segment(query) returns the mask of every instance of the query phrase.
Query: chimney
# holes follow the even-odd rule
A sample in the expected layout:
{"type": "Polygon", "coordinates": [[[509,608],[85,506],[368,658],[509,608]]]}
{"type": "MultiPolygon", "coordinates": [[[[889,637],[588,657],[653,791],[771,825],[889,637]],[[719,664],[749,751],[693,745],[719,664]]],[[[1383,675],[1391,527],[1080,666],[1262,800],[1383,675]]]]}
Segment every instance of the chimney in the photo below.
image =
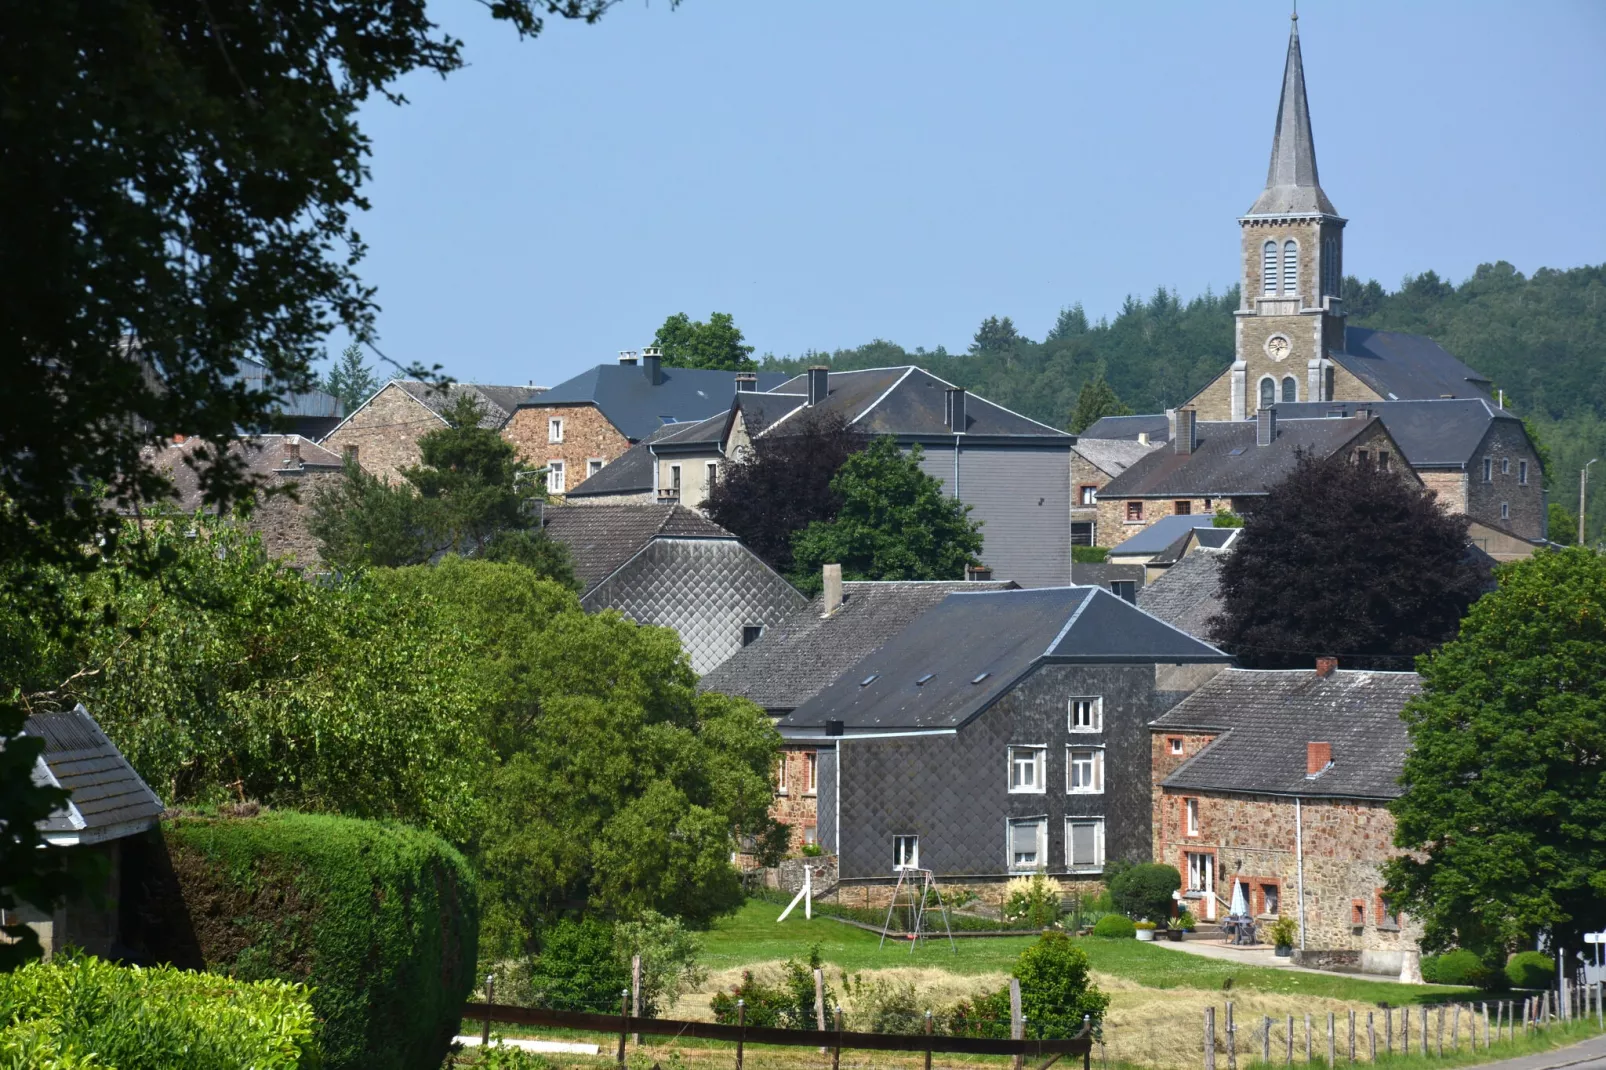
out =
{"type": "Polygon", "coordinates": [[[1193,453],[1197,447],[1196,424],[1196,411],[1192,409],[1175,410],[1173,429],[1173,445],[1176,453],[1186,455],[1193,453]]]}
{"type": "Polygon", "coordinates": [[[652,385],[656,386],[662,384],[661,363],[661,349],[656,346],[648,346],[642,350],[642,364],[649,381],[652,385]]]}
{"type": "Polygon", "coordinates": [[[619,351],[619,365],[632,367],[637,365],[637,355],[636,351],[630,350],[619,351]]]}
{"type": "Polygon", "coordinates": [[[962,387],[951,387],[946,390],[946,422],[950,431],[956,434],[965,433],[967,426],[966,403],[966,390],[962,387]]]}
{"type": "Polygon", "coordinates": [[[829,370],[827,366],[812,366],[807,370],[808,382],[808,404],[812,406],[822,403],[828,395],[828,378],[829,370]]]}
{"type": "Polygon", "coordinates": [[[284,468],[298,468],[302,467],[300,436],[292,434],[284,437],[284,468]]]}
{"type": "Polygon", "coordinates": [[[966,579],[972,581],[991,581],[993,574],[993,570],[991,566],[981,565],[966,565],[966,579]]]}
{"type": "Polygon", "coordinates": [[[1332,763],[1331,744],[1327,742],[1308,742],[1307,747],[1307,776],[1312,777],[1321,773],[1332,763]]]}
{"type": "Polygon", "coordinates": [[[824,564],[822,569],[823,589],[823,616],[828,616],[835,612],[843,603],[842,569],[840,563],[824,564]]]}
{"type": "Polygon", "coordinates": [[[735,389],[737,393],[757,391],[757,373],[743,372],[735,375],[735,389]]]}
{"type": "Polygon", "coordinates": [[[1336,670],[1338,663],[1338,658],[1331,656],[1319,656],[1316,660],[1316,674],[1318,678],[1324,678],[1329,676],[1336,670]]]}
{"type": "Polygon", "coordinates": [[[1257,446],[1268,446],[1274,443],[1276,436],[1276,416],[1275,409],[1267,408],[1257,410],[1257,446]]]}
{"type": "Polygon", "coordinates": [[[1137,440],[1139,444],[1146,447],[1150,445],[1149,438],[1149,434],[1146,430],[1142,432],[1139,432],[1137,440]]]}
{"type": "Polygon", "coordinates": [[[354,466],[359,463],[359,444],[347,444],[342,447],[342,458],[344,464],[354,466]]]}

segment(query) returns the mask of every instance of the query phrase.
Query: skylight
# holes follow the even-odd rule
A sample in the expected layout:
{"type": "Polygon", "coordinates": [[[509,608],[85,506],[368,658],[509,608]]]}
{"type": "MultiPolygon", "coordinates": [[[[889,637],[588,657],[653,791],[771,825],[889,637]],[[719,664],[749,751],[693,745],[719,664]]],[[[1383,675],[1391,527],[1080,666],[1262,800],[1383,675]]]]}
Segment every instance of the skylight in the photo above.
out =
{"type": "Polygon", "coordinates": [[[1235,456],[1243,454],[1245,451],[1245,447],[1238,447],[1233,449],[1229,453],[1230,456],[1235,456]]]}
{"type": "Polygon", "coordinates": [[[926,673],[917,679],[916,683],[918,687],[922,685],[934,678],[935,673],[926,673]]]}
{"type": "Polygon", "coordinates": [[[972,679],[972,684],[979,684],[991,675],[990,671],[983,671],[972,679]]]}
{"type": "Polygon", "coordinates": [[[878,678],[879,673],[872,673],[863,680],[861,682],[861,687],[867,686],[878,678]]]}

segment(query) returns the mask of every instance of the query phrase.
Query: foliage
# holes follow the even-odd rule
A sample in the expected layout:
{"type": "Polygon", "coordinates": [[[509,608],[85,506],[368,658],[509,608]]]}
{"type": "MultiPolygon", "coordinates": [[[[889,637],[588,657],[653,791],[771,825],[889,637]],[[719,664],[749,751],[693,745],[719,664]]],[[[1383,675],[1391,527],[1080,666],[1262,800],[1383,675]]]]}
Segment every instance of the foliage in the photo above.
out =
{"type": "Polygon", "coordinates": [[[519,565],[534,574],[578,593],[585,587],[574,571],[572,559],[565,545],[539,531],[525,530],[501,530],[492,536],[478,557],[485,562],[519,565]]]}
{"type": "Polygon", "coordinates": [[[599,919],[562,919],[541,933],[541,950],[532,970],[529,983],[535,1005],[549,1009],[617,1013],[621,1005],[621,992],[630,988],[630,971],[616,952],[614,926],[599,919]]]}
{"type": "Polygon", "coordinates": [[[346,459],[341,479],[321,486],[312,496],[308,530],[318,541],[322,560],[337,568],[350,571],[365,567],[398,567],[428,561],[440,551],[433,505],[423,499],[409,483],[392,484],[364,470],[356,461],[346,459]]]}
{"type": "Polygon", "coordinates": [[[1505,983],[1506,977],[1503,971],[1490,968],[1476,952],[1466,949],[1456,949],[1440,955],[1427,955],[1422,958],[1421,969],[1423,980],[1433,984],[1465,985],[1488,989],[1505,983]]]}
{"type": "Polygon", "coordinates": [[[724,466],[704,505],[710,518],[732,532],[769,565],[784,574],[792,568],[792,536],[814,522],[834,519],[843,501],[831,484],[843,464],[866,445],[866,437],[851,428],[840,414],[799,413],[771,435],[760,437],[761,427],[749,426],[754,445],[724,466]]]}
{"type": "Polygon", "coordinates": [[[1216,528],[1242,528],[1244,524],[1243,516],[1230,512],[1224,509],[1217,509],[1212,520],[1212,526],[1216,528]]]}
{"type": "Polygon", "coordinates": [[[1048,932],[1019,955],[1015,971],[1021,987],[1022,1010],[1027,1019],[1029,1035],[1043,1039],[1066,1038],[1082,1032],[1084,1016],[1090,1017],[1096,1031],[1102,1021],[1110,1000],[1091,980],[1088,958],[1073,939],[1061,932],[1048,932]]]}
{"type": "Polygon", "coordinates": [[[1389,806],[1396,819],[1395,843],[1411,852],[1390,862],[1384,873],[1394,902],[1423,923],[1426,949],[1460,946],[1488,955],[1526,945],[1534,934],[1547,928],[1561,946],[1573,946],[1598,917],[1600,899],[1606,894],[1606,848],[1598,832],[1606,818],[1606,785],[1597,756],[1606,746],[1606,557],[1575,546],[1499,567],[1499,588],[1474,605],[1455,640],[1418,662],[1425,690],[1402,711],[1412,739],[1402,778],[1404,793],[1389,806]]]}
{"type": "Polygon", "coordinates": [[[969,999],[959,1001],[944,1016],[942,1024],[943,1032],[955,1036],[972,1036],[1002,1039],[1010,1038],[1012,1021],[1009,988],[1006,986],[998,989],[980,992],[969,999]]]}
{"type": "Polygon", "coordinates": [[[1106,562],[1108,558],[1109,548],[1093,546],[1072,546],[1072,557],[1073,563],[1086,563],[1093,564],[1106,562]]]}
{"type": "Polygon", "coordinates": [[[456,1031],[462,1004],[473,987],[478,917],[475,879],[465,859],[437,837],[405,826],[320,815],[268,812],[253,818],[182,817],[163,826],[176,887],[153,890],[140,909],[140,917],[161,916],[164,925],[145,929],[143,951],[157,960],[184,950],[191,931],[199,961],[176,961],[245,980],[279,979],[306,982],[318,1020],[325,1067],[436,1069],[456,1031]]]}
{"type": "Polygon", "coordinates": [[[309,1070],[320,1065],[315,1035],[317,1026],[306,985],[274,980],[243,982],[208,973],[194,973],[167,966],[145,969],[120,966],[92,957],[70,954],[0,975],[0,1066],[46,1070],[90,1070],[104,1066],[130,1070],[309,1070]]]}
{"type": "Polygon", "coordinates": [[[1131,919],[1122,914],[1109,914],[1099,919],[1093,928],[1092,936],[1107,938],[1132,938],[1135,934],[1135,926],[1131,919]]]}
{"type": "MultiPolygon", "coordinates": [[[[741,983],[733,987],[729,993],[718,992],[710,1000],[716,1023],[737,1024],[740,1010],[747,1025],[815,1031],[818,1027],[815,992],[814,971],[823,967],[819,944],[811,946],[806,964],[789,958],[783,966],[783,977],[778,985],[768,985],[755,979],[750,971],[744,971],[741,983]],[[745,1005],[738,1009],[738,999],[745,1005]]],[[[822,990],[826,1008],[834,1007],[839,1002],[829,983],[822,980],[822,990]]]]}
{"type": "Polygon", "coordinates": [[[1172,923],[1173,927],[1181,930],[1190,931],[1198,927],[1198,922],[1188,909],[1184,908],[1179,911],[1177,916],[1172,923]]]}
{"type": "Polygon", "coordinates": [[[1077,395],[1076,403],[1071,415],[1068,429],[1074,434],[1080,434],[1098,420],[1106,416],[1130,415],[1132,410],[1123,403],[1106,381],[1101,371],[1096,377],[1084,383],[1077,395]]]}
{"type": "Polygon", "coordinates": [[[748,371],[757,367],[752,360],[753,346],[744,344],[743,334],[729,313],[712,312],[707,322],[693,321],[683,312],[670,315],[655,333],[654,344],[662,349],[662,361],[664,366],[731,371],[748,371]]]}
{"type": "Polygon", "coordinates": [[[703,943],[680,919],[668,917],[651,910],[644,910],[640,915],[615,927],[616,949],[622,962],[627,963],[638,954],[641,959],[641,1000],[643,1014],[654,1015],[673,1004],[683,993],[699,988],[706,979],[706,971],[698,964],[703,943]]]}
{"type": "Polygon", "coordinates": [[[1169,916],[1174,901],[1173,894],[1181,887],[1181,876],[1175,867],[1161,863],[1140,863],[1125,869],[1109,881],[1110,894],[1116,909],[1129,916],[1137,919],[1158,920],[1169,916]]]}
{"type": "Polygon", "coordinates": [[[342,403],[345,414],[349,415],[372,395],[380,385],[380,381],[363,359],[361,346],[354,342],[344,349],[339,360],[319,385],[324,391],[337,397],[342,403]]]}
{"type": "Polygon", "coordinates": [[[520,1047],[502,1042],[503,1038],[493,1031],[491,1044],[476,1050],[477,1061],[470,1064],[460,1061],[455,1065],[471,1065],[477,1070],[557,1070],[558,1065],[544,1055],[528,1051],[520,1047]]]}
{"type": "MultiPolygon", "coordinates": [[[[21,735],[26,718],[21,708],[8,703],[0,706],[0,871],[7,875],[0,887],[0,912],[14,911],[21,900],[47,910],[76,887],[57,859],[49,859],[38,824],[66,801],[69,793],[56,786],[35,784],[32,774],[45,741],[21,735]]],[[[42,950],[36,931],[19,921],[0,925],[0,974],[40,955],[42,950]]],[[[8,634],[0,642],[15,641],[16,635],[8,634]]]]}
{"type": "Polygon", "coordinates": [[[1552,542],[1562,546],[1571,546],[1577,544],[1578,518],[1557,501],[1548,502],[1546,537],[1552,542]]]}
{"type": "Polygon", "coordinates": [[[1512,955],[1506,964],[1504,971],[1509,982],[1514,987],[1528,989],[1545,989],[1555,982],[1557,975],[1556,961],[1544,953],[1529,950],[1512,955]]]}
{"type": "Polygon", "coordinates": [[[913,981],[855,974],[850,976],[844,972],[844,993],[852,1003],[853,1015],[847,1026],[851,1030],[890,1034],[914,1035],[924,1032],[924,1009],[921,1004],[913,981]]]}
{"type": "Polygon", "coordinates": [[[910,580],[963,579],[966,566],[979,564],[982,541],[979,524],[967,517],[972,507],[945,494],[939,481],[920,470],[921,448],[916,444],[906,456],[891,437],[879,438],[844,463],[830,483],[843,502],[834,520],[815,521],[793,536],[792,582],[810,594],[821,589],[820,569],[825,563],[841,563],[845,580],[910,580]]]}
{"type": "Polygon", "coordinates": [[[969,351],[974,354],[1007,352],[1018,344],[1030,344],[1029,340],[1020,335],[1009,317],[988,316],[983,322],[974,336],[969,351]]]}
{"type": "Polygon", "coordinates": [[[1440,510],[1432,493],[1398,473],[1352,462],[1341,452],[1323,460],[1301,454],[1293,472],[1254,506],[1221,569],[1222,613],[1211,621],[1213,639],[1250,667],[1287,668],[1309,666],[1317,655],[1336,654],[1351,668],[1409,669],[1412,658],[1453,637],[1462,615],[1487,584],[1487,574],[1467,552],[1467,518],[1440,510]]]}
{"type": "Polygon", "coordinates": [[[1062,913],[1063,890],[1057,881],[1041,873],[1027,877],[1018,877],[1010,880],[1005,886],[1002,914],[1006,921],[1025,921],[1036,928],[1045,928],[1058,921],[1062,913]]]}
{"type": "Polygon", "coordinates": [[[1281,916],[1267,928],[1266,934],[1267,938],[1275,947],[1284,948],[1292,947],[1298,939],[1299,934],[1297,925],[1291,917],[1281,916]]]}
{"type": "Polygon", "coordinates": [[[826,853],[824,846],[818,843],[804,843],[799,849],[799,854],[804,857],[821,857],[826,853]]]}

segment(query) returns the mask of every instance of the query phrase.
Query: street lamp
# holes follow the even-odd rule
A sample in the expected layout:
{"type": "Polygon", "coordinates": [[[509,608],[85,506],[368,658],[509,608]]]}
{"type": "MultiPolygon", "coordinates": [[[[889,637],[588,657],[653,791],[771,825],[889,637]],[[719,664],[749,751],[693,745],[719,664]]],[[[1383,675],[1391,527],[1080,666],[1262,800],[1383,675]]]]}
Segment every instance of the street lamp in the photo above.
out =
{"type": "Polygon", "coordinates": [[[1586,493],[1589,468],[1600,459],[1596,458],[1591,460],[1582,467],[1580,474],[1580,500],[1579,511],[1578,544],[1581,546],[1585,545],[1585,517],[1586,493]]]}

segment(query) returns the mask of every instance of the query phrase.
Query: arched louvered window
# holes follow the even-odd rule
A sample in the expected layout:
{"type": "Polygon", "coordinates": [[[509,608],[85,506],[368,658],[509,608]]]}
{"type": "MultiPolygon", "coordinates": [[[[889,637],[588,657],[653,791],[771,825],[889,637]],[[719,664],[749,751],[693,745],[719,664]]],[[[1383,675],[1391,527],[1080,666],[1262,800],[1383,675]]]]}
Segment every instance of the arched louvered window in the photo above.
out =
{"type": "Polygon", "coordinates": [[[1263,294],[1272,295],[1278,293],[1278,266],[1277,243],[1273,241],[1266,241],[1263,247],[1263,294]]]}
{"type": "Polygon", "coordinates": [[[1297,382],[1295,377],[1289,376],[1282,379],[1281,398],[1284,403],[1296,403],[1298,399],[1297,396],[1297,382]]]}
{"type": "Polygon", "coordinates": [[[1284,243],[1282,261],[1282,291],[1284,296],[1292,296],[1298,293],[1298,250],[1297,243],[1290,239],[1284,243]]]}
{"type": "Polygon", "coordinates": [[[1259,390],[1259,407],[1264,410],[1272,408],[1276,402],[1275,391],[1275,382],[1271,377],[1261,379],[1259,390]]]}

